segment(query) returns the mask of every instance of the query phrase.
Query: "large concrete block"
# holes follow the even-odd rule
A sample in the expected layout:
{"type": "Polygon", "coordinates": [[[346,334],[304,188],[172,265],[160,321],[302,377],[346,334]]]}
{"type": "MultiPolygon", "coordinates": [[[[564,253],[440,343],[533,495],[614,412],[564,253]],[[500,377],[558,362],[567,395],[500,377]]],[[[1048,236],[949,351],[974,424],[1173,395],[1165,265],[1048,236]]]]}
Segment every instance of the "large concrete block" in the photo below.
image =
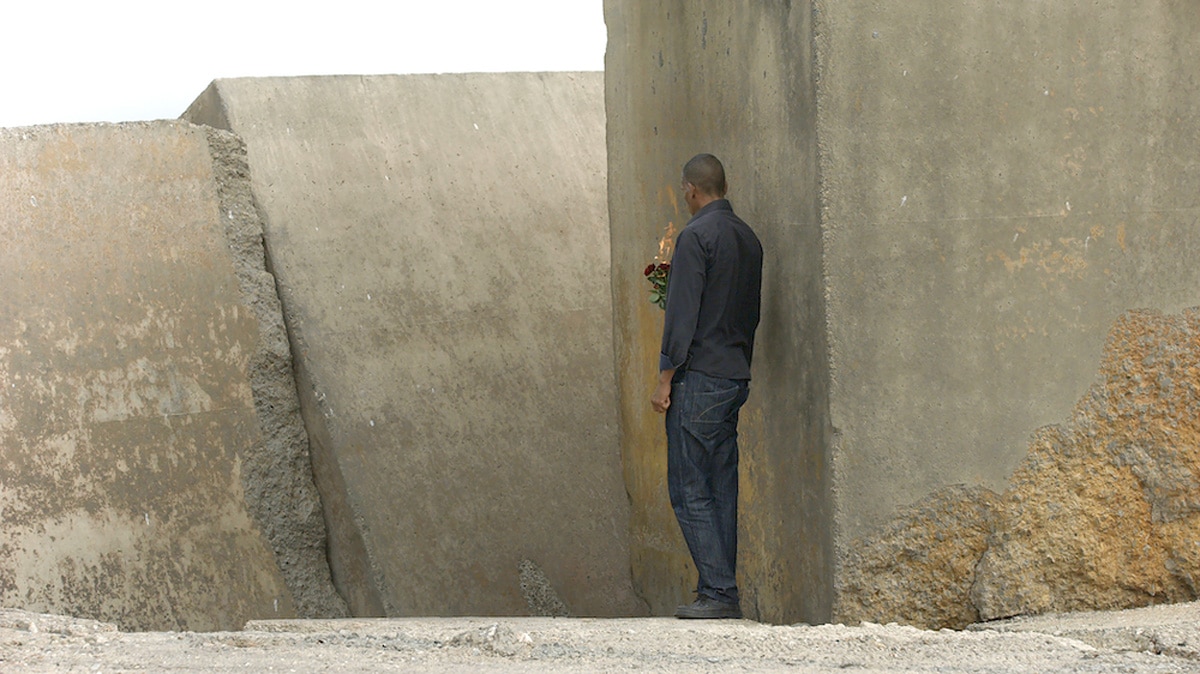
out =
{"type": "Polygon", "coordinates": [[[127,629],[237,629],[248,618],[295,614],[292,598],[266,538],[248,510],[242,478],[247,458],[262,442],[246,365],[260,342],[257,321],[241,293],[226,235],[225,215],[205,130],[185,123],[37,127],[0,130],[0,414],[0,603],[41,611],[66,613],[115,622],[127,629]]]}
{"type": "Polygon", "coordinates": [[[1196,231],[1200,110],[1193,104],[1200,88],[1185,60],[1200,53],[1200,15],[1169,2],[1074,4],[1027,8],[975,2],[905,6],[858,0],[845,3],[821,3],[821,101],[822,167],[831,344],[835,363],[833,418],[840,432],[837,460],[839,522],[847,542],[881,524],[896,508],[946,484],[971,481],[999,490],[1026,453],[1032,430],[1066,418],[1097,372],[1107,331],[1126,309],[1149,306],[1172,313],[1195,303],[1200,293],[1200,232],[1196,231]]]}
{"type": "Polygon", "coordinates": [[[631,589],[628,559],[628,501],[621,482],[612,361],[602,79],[599,73],[217,80],[185,114],[188,119],[233,130],[247,142],[255,196],[264,220],[268,255],[280,288],[330,533],[333,576],[356,614],[520,614],[564,607],[573,614],[620,615],[645,611],[631,589]]]}
{"type": "Polygon", "coordinates": [[[1146,306],[1172,313],[1196,302],[1200,284],[1198,215],[1199,86],[1188,63],[1200,53],[1200,15],[1164,1],[1026,7],[983,3],[807,2],[731,8],[716,2],[654,4],[608,0],[608,94],[614,281],[624,446],[633,455],[627,472],[634,501],[634,573],[668,592],[689,582],[671,521],[662,504],[657,422],[644,406],[658,337],[653,313],[641,306],[634,271],[667,220],[680,217],[669,196],[681,163],[696,151],[713,151],[729,165],[734,206],[762,230],[767,259],[762,354],[756,354],[756,386],[747,431],[744,583],[761,598],[765,587],[787,609],[761,617],[819,620],[847,615],[863,597],[837,597],[848,577],[859,587],[863,569],[846,569],[851,552],[865,542],[885,551],[889,520],[951,485],[962,483],[1001,492],[1026,453],[1035,428],[1065,419],[1093,380],[1109,328],[1126,309],[1146,306]],[[759,570],[760,558],[810,560],[782,570],[783,582],[759,570]],[[755,500],[781,483],[793,493],[770,508],[755,500]],[[764,459],[797,466],[794,472],[761,469],[764,459]],[[784,545],[788,531],[805,545],[784,545]],[[778,539],[760,546],[765,530],[778,539]]]}
{"type": "Polygon", "coordinates": [[[985,488],[948,487],[938,491],[853,549],[839,576],[839,617],[848,620],[899,620],[925,627],[962,627],[975,622],[1025,614],[1118,608],[1196,599],[1200,574],[1200,413],[1200,321],[1195,309],[1173,316],[1145,310],[1125,312],[1109,333],[1099,375],[1063,423],[1038,429],[1023,460],[1000,497],[985,488]]]}
{"type": "Polygon", "coordinates": [[[739,558],[745,612],[751,617],[780,622],[815,621],[829,615],[832,595],[829,583],[833,532],[828,457],[831,435],[828,413],[829,370],[822,289],[821,235],[818,223],[815,109],[810,11],[794,3],[739,4],[675,1],[662,3],[606,2],[609,177],[615,335],[626,480],[633,500],[632,546],[634,575],[639,592],[660,615],[689,600],[695,576],[667,498],[664,420],[650,410],[649,399],[657,373],[662,313],[646,301],[649,287],[642,274],[669,222],[680,230],[689,217],[679,192],[681,165],[698,151],[714,152],[726,164],[734,209],[754,227],[764,245],[763,303],[750,398],[741,420],[741,492],[739,558]]]}
{"type": "MultiPolygon", "coordinates": [[[[981,484],[1000,493],[1029,450],[1034,429],[1067,420],[1097,374],[1106,335],[1124,310],[1147,306],[1171,313],[1196,303],[1200,287],[1197,189],[1200,112],[1193,103],[1200,89],[1185,61],[1200,55],[1200,16],[1174,3],[1155,1],[1133,3],[1067,4],[1034,8],[967,2],[951,7],[930,3],[902,8],[876,2],[821,3],[819,36],[822,179],[830,339],[834,374],[831,401],[833,422],[840,430],[834,463],[841,551],[848,551],[890,517],[897,508],[952,483],[981,484]]],[[[1069,470],[1056,475],[1067,492],[1092,489],[1069,470]]],[[[1144,528],[1127,509],[1130,531],[1144,528]]]]}

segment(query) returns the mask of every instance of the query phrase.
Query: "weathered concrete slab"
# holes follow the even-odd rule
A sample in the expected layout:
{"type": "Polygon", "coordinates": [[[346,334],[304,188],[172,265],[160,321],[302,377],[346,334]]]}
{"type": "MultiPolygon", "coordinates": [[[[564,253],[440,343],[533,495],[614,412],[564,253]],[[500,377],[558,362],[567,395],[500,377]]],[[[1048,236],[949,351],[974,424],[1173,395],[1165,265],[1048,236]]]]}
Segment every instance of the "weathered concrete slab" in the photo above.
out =
{"type": "Polygon", "coordinates": [[[694,590],[695,573],[667,500],[664,423],[647,402],[656,378],[662,314],[645,300],[649,288],[642,274],[669,222],[681,229],[689,217],[678,192],[682,164],[698,152],[713,152],[726,164],[734,209],[754,227],[764,246],[763,304],[749,401],[741,417],[740,583],[746,616],[780,623],[828,621],[832,600],[833,509],[829,463],[832,435],[828,413],[829,360],[826,343],[817,185],[811,11],[797,3],[770,3],[752,7],[714,2],[647,3],[612,1],[604,3],[609,33],[606,72],[614,316],[624,459],[633,508],[632,543],[634,574],[638,589],[657,614],[668,614],[694,590]]]}
{"type": "Polygon", "coordinates": [[[985,553],[976,567],[971,597],[983,620],[1035,613],[1121,608],[1196,599],[1200,574],[1200,388],[1200,310],[1189,310],[1178,316],[1149,311],[1132,311],[1121,317],[1108,336],[1100,376],[1076,407],[1071,421],[1040,430],[1002,498],[985,553]]]}
{"type": "Polygon", "coordinates": [[[816,3],[820,13],[822,176],[830,336],[834,365],[832,416],[840,434],[835,467],[843,548],[887,519],[894,509],[949,483],[978,483],[999,491],[1027,452],[1029,437],[1036,428],[1066,419],[1095,376],[1109,329],[1127,309],[1152,308],[1174,314],[1200,298],[1200,246],[1196,124],[1199,87],[1186,60],[1200,54],[1200,15],[1174,3],[1155,0],[1030,8],[967,1],[952,8],[932,2],[903,6],[857,0],[816,3]]]}
{"type": "MultiPolygon", "coordinates": [[[[1029,611],[1116,607],[1196,597],[1187,577],[1196,563],[1171,529],[1189,529],[1186,512],[1166,520],[1144,516],[1158,496],[1143,498],[1138,471],[1193,472],[1191,451],[1161,452],[1160,422],[1189,417],[1195,374],[1141,357],[1121,364],[1122,352],[1137,350],[1194,361],[1194,339],[1178,318],[1120,317],[1129,309],[1151,308],[1171,315],[1198,302],[1200,282],[1196,154],[1199,86],[1185,61],[1200,55],[1200,17],[1173,3],[1154,1],[1029,8],[970,2],[950,8],[932,3],[902,8],[874,2],[818,3],[822,156],[822,190],[833,380],[830,411],[839,435],[835,465],[841,552],[850,552],[901,506],[953,483],[977,484],[1006,495],[971,594],[983,618],[1029,611]],[[1158,390],[1124,380],[1148,371],[1176,378],[1181,388],[1152,401],[1158,390]],[[1114,404],[1131,393],[1154,409],[1133,411],[1114,404]],[[1161,546],[1133,545],[1163,536],[1161,546]],[[1110,333],[1113,353],[1103,353],[1110,333]]],[[[950,540],[919,554],[937,554],[950,540]]],[[[1184,489],[1200,500],[1195,481],[1184,489]]]]}
{"type": "MultiPolygon", "coordinates": [[[[697,151],[712,151],[727,161],[735,209],[759,229],[766,251],[763,324],[746,431],[744,583],[757,598],[758,616],[771,620],[857,619],[843,583],[850,553],[868,543],[882,551],[913,540],[962,542],[934,520],[926,532],[889,542],[876,538],[903,509],[957,483],[1003,491],[1037,427],[1066,420],[1095,377],[1106,335],[1124,311],[1140,307],[1175,314],[1200,296],[1200,230],[1197,83],[1188,64],[1200,51],[1200,15],[1162,0],[1030,8],[970,1],[948,9],[941,3],[815,2],[732,8],[717,2],[641,3],[609,0],[608,106],[613,263],[623,437],[634,511],[634,574],[656,611],[665,611],[691,581],[662,493],[661,430],[646,406],[658,336],[657,313],[642,304],[643,282],[637,278],[666,222],[682,217],[672,198],[681,163],[697,151]]],[[[964,568],[975,567],[944,546],[913,551],[964,568]]]]}
{"type": "Polygon", "coordinates": [[[552,612],[562,603],[572,614],[621,615],[644,611],[631,590],[627,540],[628,506],[620,475],[615,411],[604,187],[603,77],[598,73],[217,80],[184,117],[235,131],[246,140],[256,200],[264,218],[268,254],[278,281],[299,376],[303,408],[331,533],[331,561],[336,582],[357,615],[514,614],[552,612]]]}
{"type": "Polygon", "coordinates": [[[260,339],[255,318],[238,288],[205,130],[183,122],[38,127],[0,130],[0,334],[0,604],[112,621],[128,629],[230,629],[253,617],[294,615],[292,598],[264,536],[247,509],[241,475],[247,455],[261,440],[246,366],[260,339]]]}
{"type": "Polygon", "coordinates": [[[922,500],[852,551],[840,577],[843,617],[864,620],[901,619],[916,626],[960,628],[975,621],[1038,613],[1119,608],[1196,599],[1200,567],[1200,482],[1200,444],[1200,313],[1193,309],[1176,316],[1145,310],[1126,312],[1110,331],[1098,377],[1076,405],[1070,418],[1038,430],[1020,467],[1011,475],[1007,489],[1000,496],[985,488],[947,487],[922,500]]]}

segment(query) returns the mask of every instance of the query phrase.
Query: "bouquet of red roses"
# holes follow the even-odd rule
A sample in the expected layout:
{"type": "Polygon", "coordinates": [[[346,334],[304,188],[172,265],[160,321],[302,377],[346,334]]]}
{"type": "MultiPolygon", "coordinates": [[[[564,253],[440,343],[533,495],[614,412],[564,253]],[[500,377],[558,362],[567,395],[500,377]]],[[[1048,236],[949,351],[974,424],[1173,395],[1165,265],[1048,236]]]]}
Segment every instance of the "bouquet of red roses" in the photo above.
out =
{"type": "Polygon", "coordinates": [[[652,289],[649,298],[650,302],[656,305],[661,309],[665,310],[667,288],[670,270],[670,265],[668,262],[650,263],[644,270],[644,274],[652,285],[652,289]]]}
{"type": "Polygon", "coordinates": [[[673,251],[675,231],[673,223],[669,221],[664,235],[659,242],[659,250],[653,261],[644,269],[644,275],[651,284],[652,288],[648,301],[665,311],[665,307],[670,270],[670,261],[673,251]]]}

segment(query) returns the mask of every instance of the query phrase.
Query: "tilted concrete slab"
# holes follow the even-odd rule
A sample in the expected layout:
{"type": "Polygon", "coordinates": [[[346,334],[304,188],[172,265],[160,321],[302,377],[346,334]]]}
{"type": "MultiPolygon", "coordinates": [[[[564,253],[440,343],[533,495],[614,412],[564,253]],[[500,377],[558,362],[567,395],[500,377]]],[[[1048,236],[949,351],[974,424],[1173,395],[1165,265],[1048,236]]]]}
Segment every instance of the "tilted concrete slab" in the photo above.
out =
{"type": "Polygon", "coordinates": [[[526,614],[629,615],[645,610],[631,590],[627,541],[628,501],[620,477],[612,357],[602,75],[596,73],[218,79],[184,115],[191,120],[233,130],[247,142],[255,196],[264,218],[268,255],[279,283],[331,538],[330,556],[336,582],[357,615],[526,614]]]}
{"type": "Polygon", "coordinates": [[[246,507],[242,478],[246,456],[262,441],[246,366],[260,339],[256,319],[239,290],[205,130],[183,122],[62,126],[0,129],[0,424],[0,604],[109,620],[127,629],[231,629],[254,617],[295,615],[292,599],[267,541],[246,507]]]}

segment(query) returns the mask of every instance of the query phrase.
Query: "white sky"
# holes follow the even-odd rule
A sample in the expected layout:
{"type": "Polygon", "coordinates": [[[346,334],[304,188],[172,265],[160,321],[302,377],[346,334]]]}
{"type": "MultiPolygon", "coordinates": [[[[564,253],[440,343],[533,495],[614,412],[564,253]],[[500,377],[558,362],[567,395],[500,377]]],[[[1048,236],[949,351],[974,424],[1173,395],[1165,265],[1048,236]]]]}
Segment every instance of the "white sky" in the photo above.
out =
{"type": "Polygon", "coordinates": [[[343,0],[314,2],[267,0],[1,0],[0,5],[0,127],[62,122],[127,121],[178,117],[213,79],[229,77],[337,74],[602,70],[606,37],[601,0],[343,0]]]}

